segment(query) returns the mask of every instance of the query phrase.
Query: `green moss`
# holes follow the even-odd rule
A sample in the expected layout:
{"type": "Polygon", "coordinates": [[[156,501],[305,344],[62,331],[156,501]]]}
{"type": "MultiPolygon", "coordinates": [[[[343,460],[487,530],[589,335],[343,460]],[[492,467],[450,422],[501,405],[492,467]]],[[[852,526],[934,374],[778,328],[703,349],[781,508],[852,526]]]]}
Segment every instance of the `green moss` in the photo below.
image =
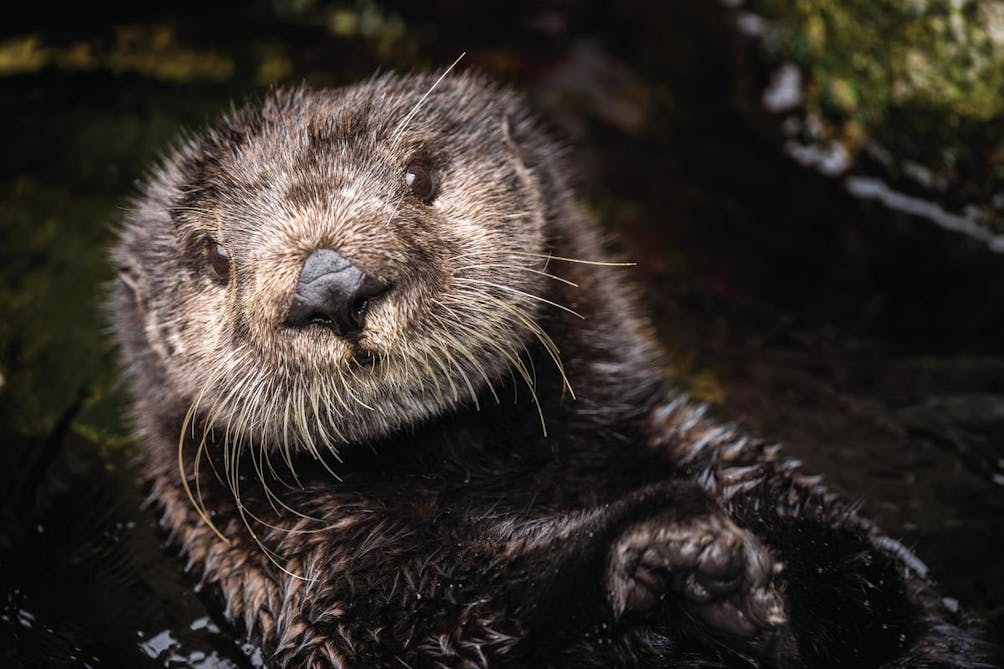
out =
{"type": "Polygon", "coordinates": [[[146,25],[123,25],[116,29],[114,41],[107,48],[97,49],[85,41],[75,42],[67,46],[46,46],[37,35],[18,36],[0,43],[0,75],[20,74],[37,71],[46,65],[69,71],[107,70],[116,73],[135,73],[167,81],[224,80],[232,77],[235,69],[234,59],[213,49],[197,48],[179,42],[173,25],[167,24],[146,25]]]}
{"type": "Polygon", "coordinates": [[[0,358],[7,377],[3,390],[3,411],[17,432],[25,434],[46,434],[81,390],[91,386],[110,387],[112,369],[100,306],[102,283],[111,277],[103,252],[108,245],[108,227],[94,222],[111,220],[115,204],[102,197],[79,195],[21,179],[0,189],[0,201],[6,214],[5,239],[0,245],[0,287],[0,358]]]}
{"type": "Polygon", "coordinates": [[[974,0],[759,0],[758,6],[773,23],[767,42],[771,51],[797,62],[822,91],[841,91],[836,95],[849,104],[840,106],[843,113],[871,123],[882,119],[890,106],[916,104],[933,106],[954,114],[987,120],[1004,112],[1004,50],[992,32],[991,15],[974,0]]]}
{"type": "Polygon", "coordinates": [[[104,447],[121,448],[126,432],[122,418],[123,394],[117,383],[117,367],[103,302],[114,273],[107,256],[134,182],[185,125],[196,125],[208,111],[222,106],[229,95],[227,90],[204,89],[193,100],[179,95],[176,87],[135,85],[68,104],[77,97],[72,90],[56,93],[23,77],[5,105],[19,111],[8,115],[6,153],[0,160],[0,169],[10,175],[0,180],[0,209],[5,213],[0,233],[0,374],[0,427],[4,433],[33,437],[47,435],[79,395],[84,400],[74,420],[74,430],[104,447]]]}
{"type": "Polygon", "coordinates": [[[841,143],[854,158],[870,143],[879,145],[900,163],[920,163],[941,185],[939,198],[956,211],[974,204],[991,224],[1000,225],[1004,215],[996,195],[1004,192],[1004,31],[1004,6],[993,0],[753,0],[753,8],[767,18],[769,27],[762,46],[769,61],[797,63],[806,81],[806,111],[819,121],[816,134],[805,141],[841,143]]]}

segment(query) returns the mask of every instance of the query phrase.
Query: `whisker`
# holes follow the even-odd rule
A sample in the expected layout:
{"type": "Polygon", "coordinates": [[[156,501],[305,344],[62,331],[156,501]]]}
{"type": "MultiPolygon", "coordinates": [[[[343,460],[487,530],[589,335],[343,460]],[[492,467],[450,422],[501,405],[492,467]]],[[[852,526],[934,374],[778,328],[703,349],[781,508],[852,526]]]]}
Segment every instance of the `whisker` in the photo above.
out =
{"type": "Polygon", "coordinates": [[[461,271],[479,269],[488,269],[490,270],[499,268],[530,272],[550,278],[576,288],[579,287],[577,283],[551,273],[533,268],[516,265],[495,263],[491,264],[486,264],[468,265],[455,268],[454,271],[461,271]]]}
{"type": "Polygon", "coordinates": [[[466,54],[464,51],[443,73],[422,96],[400,123],[392,135],[392,142],[396,143],[400,136],[400,134],[417,112],[428,97],[442,81],[454,68],[466,54]]]}
{"type": "Polygon", "coordinates": [[[530,317],[517,307],[491,294],[483,293],[483,296],[514,315],[535,335],[542,344],[554,363],[562,379],[565,388],[567,388],[572,398],[575,399],[575,393],[567,376],[560,355],[560,350],[548,334],[530,317]]]}
{"type": "MultiPolygon", "coordinates": [[[[482,364],[478,362],[477,357],[470,347],[464,345],[456,338],[450,338],[453,345],[461,350],[461,355],[481,376],[497,404],[501,403],[493,385],[487,373],[482,364]]],[[[462,320],[458,318],[453,321],[449,321],[444,317],[437,315],[435,320],[444,326],[444,329],[449,330],[451,326],[462,330],[465,335],[485,345],[490,345],[494,343],[483,337],[473,329],[462,324],[462,320]]],[[[456,316],[455,311],[437,299],[436,304],[445,311],[456,316]]]]}
{"type": "MultiPolygon", "coordinates": [[[[508,370],[511,375],[516,372],[524,381],[539,415],[543,434],[547,436],[547,429],[542,407],[536,392],[536,373],[533,367],[533,360],[522,341],[517,344],[523,349],[529,368],[522,362],[520,356],[503,348],[498,342],[483,335],[476,338],[483,343],[487,349],[497,352],[509,363],[508,370]]],[[[565,376],[562,364],[556,350],[550,350],[544,339],[551,341],[530,318],[515,307],[494,296],[479,290],[476,294],[512,313],[543,342],[562,376],[565,385],[571,391],[570,384],[565,376]]],[[[469,304],[458,305],[462,311],[471,311],[469,304]]],[[[514,336],[501,336],[500,341],[513,341],[514,336]]],[[[449,313],[458,314],[458,311],[444,304],[449,313]]],[[[453,327],[468,320],[458,317],[453,327]]],[[[475,311],[472,316],[481,316],[480,311],[475,311]]],[[[518,394],[513,400],[518,401],[518,394]]],[[[518,388],[514,385],[514,392],[518,388]]]]}
{"type": "Polygon", "coordinates": [[[637,262],[620,262],[604,261],[580,259],[558,256],[551,254],[540,254],[528,252],[510,251],[510,253],[526,256],[546,259],[547,261],[554,260],[595,266],[616,267],[630,267],[637,266],[637,262]]]}
{"type": "Polygon", "coordinates": [[[454,280],[467,283],[476,283],[489,286],[514,293],[530,299],[536,300],[553,306],[579,318],[585,320],[584,316],[566,306],[539,296],[511,287],[481,279],[477,279],[466,277],[454,277],[454,280]]]}
{"type": "Polygon", "coordinates": [[[306,582],[315,582],[319,579],[308,578],[290,571],[278,561],[282,556],[268,548],[263,542],[254,530],[248,520],[248,516],[252,513],[245,508],[240,499],[239,490],[239,479],[238,479],[235,494],[235,501],[239,515],[245,527],[255,542],[269,561],[277,568],[284,573],[293,578],[306,582]]]}
{"type": "Polygon", "coordinates": [[[191,404],[183,421],[178,443],[178,469],[182,485],[188,498],[203,522],[226,544],[230,546],[230,542],[211,520],[208,513],[197,501],[191,490],[184,464],[184,455],[185,433],[195,414],[198,404],[206,389],[206,385],[201,392],[191,404]]]}
{"type": "Polygon", "coordinates": [[[289,535],[300,534],[314,534],[335,529],[338,525],[337,521],[330,521],[326,519],[321,519],[298,513],[301,518],[314,522],[322,522],[327,524],[320,527],[312,528],[303,528],[297,527],[289,528],[275,525],[266,521],[255,514],[245,507],[245,513],[253,520],[257,523],[274,531],[289,535]]]}
{"type": "Polygon", "coordinates": [[[497,249],[478,249],[453,256],[448,260],[452,261],[467,257],[479,255],[512,256],[519,256],[543,259],[547,262],[551,260],[574,263],[597,266],[618,267],[630,267],[637,266],[638,263],[629,261],[621,262],[594,260],[573,258],[544,253],[536,253],[524,251],[508,250],[500,253],[497,249]]]}

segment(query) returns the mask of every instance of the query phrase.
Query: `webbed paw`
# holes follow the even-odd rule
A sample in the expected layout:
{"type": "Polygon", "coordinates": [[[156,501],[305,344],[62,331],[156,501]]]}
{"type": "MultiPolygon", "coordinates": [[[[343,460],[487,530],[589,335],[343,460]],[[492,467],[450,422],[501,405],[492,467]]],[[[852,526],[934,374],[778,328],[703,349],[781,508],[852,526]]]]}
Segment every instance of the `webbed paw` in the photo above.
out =
{"type": "Polygon", "coordinates": [[[645,613],[664,603],[675,602],[711,635],[743,652],[763,657],[776,654],[779,645],[791,645],[782,594],[775,578],[781,568],[763,543],[752,534],[738,527],[725,514],[715,513],[681,521],[665,516],[658,516],[633,525],[616,540],[611,551],[606,586],[615,617],[645,613]]]}

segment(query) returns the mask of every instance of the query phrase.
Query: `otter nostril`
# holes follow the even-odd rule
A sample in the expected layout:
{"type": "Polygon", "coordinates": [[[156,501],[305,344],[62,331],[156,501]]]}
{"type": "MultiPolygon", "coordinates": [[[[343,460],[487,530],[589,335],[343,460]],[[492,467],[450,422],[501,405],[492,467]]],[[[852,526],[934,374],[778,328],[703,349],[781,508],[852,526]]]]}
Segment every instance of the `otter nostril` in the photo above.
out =
{"type": "Polygon", "coordinates": [[[371,366],[375,364],[375,358],[371,352],[363,350],[357,350],[353,356],[353,360],[358,366],[363,367],[371,366]]]}
{"type": "Polygon", "coordinates": [[[313,324],[320,325],[327,327],[331,326],[332,322],[331,318],[324,314],[316,313],[311,315],[308,320],[309,324],[313,324]]]}
{"type": "Polygon", "coordinates": [[[320,249],[311,253],[304,264],[284,324],[295,327],[318,325],[329,328],[341,336],[352,339],[358,337],[364,327],[366,314],[372,299],[388,290],[388,286],[369,276],[338,253],[329,249],[320,249]]]}

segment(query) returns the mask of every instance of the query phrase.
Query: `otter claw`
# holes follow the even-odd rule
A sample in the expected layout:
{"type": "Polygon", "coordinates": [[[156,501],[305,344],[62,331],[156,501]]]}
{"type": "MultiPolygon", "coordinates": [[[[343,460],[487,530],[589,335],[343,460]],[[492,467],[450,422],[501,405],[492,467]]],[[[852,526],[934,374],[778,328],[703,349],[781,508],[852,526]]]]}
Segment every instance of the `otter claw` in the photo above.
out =
{"type": "Polygon", "coordinates": [[[611,551],[606,583],[614,615],[618,617],[632,613],[642,614],[655,609],[663,599],[676,594],[679,605],[689,616],[703,624],[712,635],[736,642],[744,652],[767,653],[784,633],[787,621],[782,595],[773,580],[780,569],[767,548],[754,536],[738,527],[722,514],[713,514],[681,522],[663,517],[657,517],[637,524],[626,531],[616,542],[611,551]]]}

